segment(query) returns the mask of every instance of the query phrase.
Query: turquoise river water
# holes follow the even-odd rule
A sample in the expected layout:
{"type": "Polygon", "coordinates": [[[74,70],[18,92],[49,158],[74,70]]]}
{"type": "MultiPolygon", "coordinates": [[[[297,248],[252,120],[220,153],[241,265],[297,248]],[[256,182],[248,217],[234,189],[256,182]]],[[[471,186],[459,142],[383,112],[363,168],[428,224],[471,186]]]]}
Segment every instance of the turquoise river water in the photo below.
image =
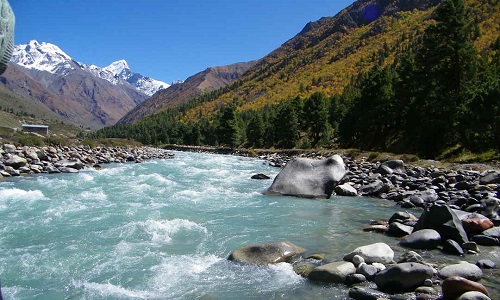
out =
{"type": "MultiPolygon", "coordinates": [[[[266,165],[262,160],[230,156],[176,152],[174,159],[148,161],[141,164],[111,164],[100,170],[84,170],[77,174],[40,175],[0,180],[0,277],[4,299],[299,299],[348,299],[346,286],[314,284],[295,274],[291,265],[284,263],[269,267],[243,266],[226,260],[232,250],[244,245],[271,241],[288,240],[315,253],[324,253],[329,260],[341,260],[344,254],[359,246],[381,241],[387,243],[400,255],[404,250],[397,247],[397,240],[380,234],[363,232],[362,228],[374,219],[387,219],[398,209],[392,202],[360,197],[334,197],[328,200],[308,200],[289,197],[266,196],[262,193],[272,182],[249,179],[255,173],[265,173],[274,177],[280,170],[266,165]]],[[[500,255],[499,247],[485,248],[481,257],[471,257],[471,262],[485,257],[497,261],[500,255]]],[[[436,251],[421,254],[433,261],[449,259],[436,251]]],[[[499,274],[488,274],[495,279],[485,282],[495,293],[499,274]]]]}

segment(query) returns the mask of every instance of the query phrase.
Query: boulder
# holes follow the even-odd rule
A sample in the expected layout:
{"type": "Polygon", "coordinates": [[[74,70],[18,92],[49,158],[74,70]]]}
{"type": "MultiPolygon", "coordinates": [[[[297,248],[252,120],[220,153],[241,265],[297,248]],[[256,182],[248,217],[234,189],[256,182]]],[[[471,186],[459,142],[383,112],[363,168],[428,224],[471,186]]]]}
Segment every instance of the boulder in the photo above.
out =
{"type": "Polygon", "coordinates": [[[416,287],[421,286],[426,279],[431,279],[434,273],[433,268],[419,263],[401,263],[389,267],[386,269],[381,271],[375,275],[374,281],[381,291],[392,292],[400,292],[413,291],[416,287]]]}
{"type": "Polygon", "coordinates": [[[446,253],[454,255],[462,256],[464,255],[464,251],[460,245],[456,242],[454,240],[448,239],[450,240],[446,240],[443,244],[443,252],[446,253]]]}
{"type": "Polygon", "coordinates": [[[441,241],[441,236],[436,230],[432,229],[422,229],[411,234],[403,238],[399,243],[402,246],[414,249],[425,249],[429,250],[436,249],[440,245],[441,241]]]}
{"type": "Polygon", "coordinates": [[[351,185],[347,183],[344,184],[340,185],[339,185],[335,187],[335,192],[337,195],[344,196],[356,196],[357,194],[357,190],[351,185]]]}
{"type": "Polygon", "coordinates": [[[476,235],[472,237],[472,240],[478,244],[480,245],[487,246],[500,246],[500,239],[492,236],[489,236],[481,234],[482,235],[476,235]]]}
{"type": "Polygon", "coordinates": [[[316,160],[305,158],[296,158],[286,164],[282,171],[277,175],[272,184],[265,193],[272,195],[284,195],[309,198],[329,198],[333,192],[335,187],[346,173],[345,165],[342,159],[338,154],[321,160],[316,160]]]}
{"type": "Polygon", "coordinates": [[[415,262],[424,264],[424,259],[417,253],[413,251],[409,251],[404,253],[398,262],[398,263],[409,262],[415,262]]]}
{"type": "Polygon", "coordinates": [[[479,268],[484,269],[494,269],[496,268],[496,264],[492,261],[487,259],[482,259],[484,260],[479,260],[476,264],[479,268]]]}
{"type": "Polygon", "coordinates": [[[332,283],[344,283],[347,276],[356,273],[356,269],[354,265],[350,262],[343,261],[341,262],[334,262],[319,266],[313,269],[310,273],[308,279],[315,281],[327,282],[332,283]]]}
{"type": "Polygon", "coordinates": [[[386,299],[390,299],[390,295],[383,292],[372,289],[371,288],[365,287],[355,286],[357,287],[350,288],[349,291],[348,296],[353,299],[358,300],[369,300],[386,299]]]}
{"type": "Polygon", "coordinates": [[[380,180],[376,180],[372,183],[368,184],[361,187],[359,191],[361,195],[378,197],[379,196],[384,193],[387,193],[391,189],[389,185],[385,183],[380,180]]]}
{"type": "Polygon", "coordinates": [[[251,179],[263,180],[267,180],[271,178],[270,177],[264,174],[260,173],[258,174],[256,174],[251,177],[251,179]]]}
{"type": "Polygon", "coordinates": [[[60,160],[53,165],[59,168],[63,167],[76,169],[79,170],[84,168],[85,166],[85,164],[83,163],[78,159],[74,160],[60,160]]]}
{"type": "Polygon", "coordinates": [[[401,160],[390,160],[384,162],[379,165],[375,171],[375,173],[378,173],[384,175],[390,175],[394,173],[404,174],[404,162],[401,160]]]}
{"type": "Polygon", "coordinates": [[[356,273],[358,273],[364,275],[366,279],[371,280],[372,280],[375,275],[379,270],[375,266],[364,263],[361,263],[356,269],[356,273]]]}
{"type": "Polygon", "coordinates": [[[411,234],[413,230],[413,227],[402,224],[398,222],[393,222],[391,223],[390,224],[387,233],[392,236],[399,237],[405,236],[411,234]]]}
{"type": "Polygon", "coordinates": [[[4,161],[4,165],[7,166],[14,167],[12,168],[19,169],[20,167],[24,167],[27,163],[27,160],[17,155],[11,155],[8,159],[4,161]]]}
{"type": "Polygon", "coordinates": [[[232,252],[228,258],[228,260],[246,264],[265,265],[283,262],[289,262],[293,257],[305,252],[304,248],[297,246],[290,242],[286,241],[282,241],[278,242],[274,242],[244,246],[232,252]]]}
{"type": "Polygon", "coordinates": [[[389,220],[389,223],[396,222],[404,223],[407,221],[417,221],[418,219],[412,214],[405,211],[406,212],[397,212],[392,215],[389,220]]]}
{"type": "Polygon", "coordinates": [[[442,284],[443,300],[454,300],[456,299],[465,293],[471,291],[475,291],[480,292],[488,296],[489,296],[488,290],[481,284],[470,280],[464,279],[466,278],[456,276],[452,276],[444,280],[442,284]]]}
{"type": "Polygon", "coordinates": [[[488,236],[498,238],[500,238],[500,227],[495,227],[488,229],[482,232],[482,234],[488,236]]]}
{"type": "Polygon", "coordinates": [[[474,281],[479,281],[482,277],[483,274],[480,268],[474,264],[469,263],[463,260],[462,262],[444,267],[438,271],[438,276],[444,279],[455,276],[463,277],[463,278],[474,281]]]}
{"type": "Polygon", "coordinates": [[[479,180],[479,183],[483,185],[492,184],[499,184],[500,182],[500,172],[491,170],[492,171],[488,171],[482,174],[479,180]]]}
{"type": "Polygon", "coordinates": [[[423,212],[414,228],[414,232],[423,229],[432,229],[438,232],[443,240],[451,239],[460,244],[462,244],[469,241],[460,219],[450,207],[446,205],[440,205],[436,203],[423,212]]]}
{"type": "Polygon", "coordinates": [[[480,292],[476,291],[470,291],[461,295],[457,300],[491,300],[491,298],[480,292]]]}
{"type": "Polygon", "coordinates": [[[377,262],[387,264],[392,262],[394,257],[394,252],[387,244],[383,243],[375,243],[368,245],[362,246],[355,249],[349,253],[344,256],[343,260],[351,262],[354,256],[358,255],[362,257],[366,263],[372,263],[377,262]]]}
{"type": "Polygon", "coordinates": [[[467,218],[462,220],[462,224],[465,231],[469,236],[472,236],[481,233],[486,230],[491,228],[495,226],[494,225],[492,221],[488,219],[478,218],[467,218]]]}
{"type": "Polygon", "coordinates": [[[311,272],[317,265],[311,262],[303,261],[301,262],[299,262],[293,265],[293,269],[295,273],[305,278],[307,278],[311,272]]]}
{"type": "Polygon", "coordinates": [[[353,286],[351,285],[362,283],[367,281],[366,277],[364,275],[355,273],[357,274],[351,274],[347,276],[346,277],[345,284],[349,286],[353,286]]]}
{"type": "Polygon", "coordinates": [[[15,145],[9,144],[4,144],[3,147],[3,151],[4,149],[5,153],[15,153],[17,149],[15,145]]]}
{"type": "Polygon", "coordinates": [[[480,213],[485,216],[492,219],[498,219],[498,215],[497,211],[499,207],[500,203],[500,199],[490,196],[486,198],[481,200],[481,206],[480,213]]]}

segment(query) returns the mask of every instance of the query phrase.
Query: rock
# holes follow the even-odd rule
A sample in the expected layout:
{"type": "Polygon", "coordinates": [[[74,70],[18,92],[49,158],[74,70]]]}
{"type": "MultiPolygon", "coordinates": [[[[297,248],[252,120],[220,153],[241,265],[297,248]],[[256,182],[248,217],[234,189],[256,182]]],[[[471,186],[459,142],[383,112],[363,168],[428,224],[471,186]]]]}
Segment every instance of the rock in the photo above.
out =
{"type": "Polygon", "coordinates": [[[494,269],[496,268],[496,264],[492,261],[491,260],[483,259],[484,260],[479,260],[476,264],[479,268],[484,269],[494,269]]]}
{"type": "Polygon", "coordinates": [[[356,270],[355,266],[350,262],[341,261],[343,262],[335,262],[319,266],[313,269],[309,275],[308,279],[316,281],[326,282],[333,283],[344,283],[348,275],[355,274],[356,270]]]}
{"type": "Polygon", "coordinates": [[[462,249],[465,251],[472,251],[477,254],[478,252],[479,254],[480,250],[477,244],[473,241],[469,241],[469,242],[462,244],[462,249]]]}
{"type": "Polygon", "coordinates": [[[363,231],[370,232],[375,232],[384,233],[388,231],[388,226],[386,225],[373,225],[363,228],[363,231]]]}
{"type": "Polygon", "coordinates": [[[79,170],[74,168],[68,167],[59,167],[58,170],[62,173],[79,173],[79,170]]]}
{"type": "Polygon", "coordinates": [[[251,177],[251,179],[263,180],[267,180],[271,178],[270,177],[264,174],[260,173],[258,174],[256,174],[251,177]]]}
{"type": "Polygon", "coordinates": [[[17,149],[15,145],[9,144],[4,144],[3,147],[3,151],[4,149],[5,153],[15,153],[17,149]]]}
{"type": "Polygon", "coordinates": [[[311,272],[317,265],[313,263],[303,261],[305,262],[301,262],[294,264],[293,269],[295,273],[305,278],[307,278],[311,272]]]}
{"type": "Polygon", "coordinates": [[[475,291],[480,292],[488,296],[490,296],[486,288],[481,284],[470,280],[464,279],[466,278],[456,276],[452,276],[444,280],[442,284],[443,298],[445,300],[454,300],[456,299],[465,293],[471,291],[475,291]]]}
{"type": "Polygon", "coordinates": [[[375,275],[374,281],[381,291],[390,292],[401,292],[412,291],[417,287],[422,285],[425,280],[432,278],[434,271],[431,267],[417,263],[401,263],[389,267],[375,275]]]}
{"type": "Polygon", "coordinates": [[[411,262],[424,263],[424,261],[422,257],[417,253],[413,251],[409,251],[403,254],[403,255],[398,262],[398,263],[411,262]]]}
{"type": "Polygon", "coordinates": [[[390,191],[390,187],[385,183],[380,180],[375,180],[373,183],[362,186],[359,192],[360,192],[361,195],[371,196],[375,196],[377,197],[381,195],[382,193],[386,193],[390,191]]]}
{"type": "Polygon", "coordinates": [[[227,260],[229,260],[246,264],[265,265],[283,262],[289,262],[293,257],[305,252],[304,248],[297,246],[290,242],[286,241],[282,241],[278,242],[274,242],[259,244],[245,246],[238,249],[231,253],[227,260]]]}
{"type": "Polygon", "coordinates": [[[351,274],[347,276],[346,275],[345,284],[349,286],[356,284],[362,283],[367,281],[366,277],[364,275],[360,274],[351,274]]]}
{"type": "Polygon", "coordinates": [[[443,252],[454,255],[463,256],[464,254],[464,252],[461,246],[456,242],[454,240],[448,239],[443,244],[443,252]]]}
{"type": "Polygon", "coordinates": [[[335,193],[340,196],[356,196],[357,194],[357,190],[351,185],[347,183],[341,185],[339,185],[335,187],[335,193]]]}
{"type": "Polygon", "coordinates": [[[479,183],[482,185],[493,184],[500,184],[500,172],[491,170],[492,171],[488,171],[482,174],[479,180],[479,183]]]}
{"type": "Polygon", "coordinates": [[[430,286],[422,286],[415,289],[415,293],[420,294],[424,294],[428,295],[439,296],[439,292],[437,290],[430,286]]]}
{"type": "Polygon", "coordinates": [[[500,238],[500,227],[493,227],[493,228],[486,230],[481,233],[484,235],[489,236],[497,238],[500,238]]]}
{"type": "Polygon", "coordinates": [[[414,228],[414,232],[423,229],[433,229],[438,232],[443,240],[451,239],[461,244],[468,242],[468,238],[462,225],[462,222],[452,209],[445,205],[440,205],[436,203],[423,212],[414,228]]]}
{"type": "Polygon", "coordinates": [[[435,230],[431,229],[422,229],[411,234],[403,238],[399,243],[402,246],[415,249],[424,249],[429,250],[436,249],[440,245],[441,241],[441,237],[439,233],[435,230]]]}
{"type": "Polygon", "coordinates": [[[390,160],[380,164],[375,171],[375,173],[379,173],[383,175],[390,175],[394,173],[404,174],[404,162],[401,160],[390,160]]]}
{"type": "Polygon", "coordinates": [[[463,278],[474,281],[479,281],[482,277],[482,270],[477,266],[468,262],[462,261],[462,262],[444,267],[438,271],[438,276],[444,279],[455,276],[463,277],[463,278]]]}
{"type": "Polygon", "coordinates": [[[84,162],[83,164],[79,159],[75,160],[60,160],[53,165],[59,168],[63,167],[76,169],[79,170],[84,168],[85,166],[84,162]]]}
{"type": "Polygon", "coordinates": [[[366,263],[365,262],[364,258],[359,255],[354,255],[352,259],[352,263],[354,264],[356,268],[362,263],[366,263]]]}
{"type": "Polygon", "coordinates": [[[335,187],[344,176],[346,174],[345,165],[342,159],[338,154],[322,160],[316,160],[305,158],[297,158],[287,163],[283,170],[277,175],[272,184],[266,192],[266,194],[275,195],[284,195],[311,198],[329,198],[333,192],[335,187]]]}
{"type": "Polygon", "coordinates": [[[491,300],[489,297],[482,293],[477,291],[469,291],[471,292],[467,292],[461,295],[457,300],[491,300]]]}
{"type": "Polygon", "coordinates": [[[27,160],[24,158],[20,157],[16,155],[11,155],[8,159],[4,161],[4,165],[7,166],[14,167],[12,168],[19,169],[20,167],[24,167],[27,163],[27,160]]]}
{"type": "Polygon", "coordinates": [[[398,222],[393,222],[389,225],[387,233],[392,236],[399,237],[405,236],[411,234],[413,230],[413,227],[411,226],[404,225],[398,222]]]}
{"type": "Polygon", "coordinates": [[[486,230],[491,228],[494,226],[492,221],[488,219],[478,218],[467,218],[462,220],[462,224],[465,231],[469,236],[472,236],[481,233],[486,230]]]}
{"type": "Polygon", "coordinates": [[[480,245],[487,246],[500,246],[500,239],[491,236],[483,235],[476,235],[472,237],[472,239],[473,241],[480,245]]]}
{"type": "Polygon", "coordinates": [[[375,243],[373,244],[367,245],[359,247],[344,256],[343,260],[348,261],[352,261],[353,257],[356,255],[362,256],[366,263],[372,263],[377,262],[387,264],[392,262],[394,257],[394,252],[387,244],[383,243],[375,243]]]}
{"type": "Polygon", "coordinates": [[[358,300],[369,300],[386,299],[390,299],[390,295],[387,294],[376,290],[364,287],[354,287],[349,289],[349,294],[348,294],[350,298],[358,300]]]}
{"type": "Polygon", "coordinates": [[[488,196],[488,197],[482,200],[481,201],[481,208],[480,213],[489,218],[493,219],[497,219],[498,217],[497,210],[500,204],[500,199],[496,198],[497,197],[488,196]]]}
{"type": "Polygon", "coordinates": [[[413,221],[417,221],[418,220],[413,214],[406,212],[397,212],[393,214],[389,220],[389,223],[396,222],[405,223],[405,221],[409,221],[409,220],[413,221]]]}
{"type": "MultiPolygon", "coordinates": [[[[15,176],[20,176],[20,172],[12,167],[10,166],[5,166],[4,172],[8,175],[4,177],[15,176]]],[[[4,174],[3,172],[2,174],[4,174]]]]}
{"type": "Polygon", "coordinates": [[[375,266],[364,263],[362,263],[357,267],[356,272],[357,273],[364,275],[368,280],[372,280],[375,275],[378,271],[378,270],[375,266]]]}
{"type": "Polygon", "coordinates": [[[386,269],[386,266],[384,264],[378,263],[372,263],[372,267],[373,265],[376,269],[377,268],[378,271],[381,271],[386,269]]]}

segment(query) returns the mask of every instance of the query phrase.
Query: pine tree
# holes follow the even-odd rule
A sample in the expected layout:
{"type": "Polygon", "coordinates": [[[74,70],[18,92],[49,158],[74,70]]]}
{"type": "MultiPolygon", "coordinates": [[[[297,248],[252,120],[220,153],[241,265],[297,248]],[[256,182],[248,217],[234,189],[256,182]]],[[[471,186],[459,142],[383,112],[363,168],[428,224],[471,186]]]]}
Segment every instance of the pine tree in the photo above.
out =
{"type": "Polygon", "coordinates": [[[409,124],[415,128],[415,136],[418,149],[424,155],[433,156],[458,141],[460,127],[458,122],[468,103],[467,95],[471,80],[475,78],[476,52],[471,40],[473,33],[471,22],[464,0],[444,0],[436,9],[435,16],[435,24],[428,27],[423,38],[422,48],[418,50],[416,58],[418,70],[415,74],[420,86],[413,103],[413,111],[418,114],[419,124],[409,124]]]}
{"type": "Polygon", "coordinates": [[[329,106],[326,99],[322,93],[315,93],[305,100],[303,110],[303,115],[304,129],[308,131],[308,135],[313,142],[313,146],[317,146],[320,142],[322,138],[329,137],[329,132],[330,128],[329,123],[329,106]]]}

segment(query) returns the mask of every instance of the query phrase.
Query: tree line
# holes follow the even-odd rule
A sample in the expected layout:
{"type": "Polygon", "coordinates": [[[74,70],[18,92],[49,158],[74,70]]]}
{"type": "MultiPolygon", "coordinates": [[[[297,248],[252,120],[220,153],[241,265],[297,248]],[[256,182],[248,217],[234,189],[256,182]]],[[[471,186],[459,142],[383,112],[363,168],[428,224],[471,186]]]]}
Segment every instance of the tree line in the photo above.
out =
{"type": "Polygon", "coordinates": [[[280,103],[253,110],[239,111],[243,101],[236,99],[220,108],[215,114],[187,122],[182,116],[200,102],[212,101],[231,87],[212,92],[188,103],[151,116],[131,125],[118,125],[102,129],[91,135],[97,138],[110,137],[131,138],[146,144],[177,144],[267,148],[357,147],[361,149],[413,153],[428,157],[435,157],[446,149],[457,145],[472,151],[500,150],[500,37],[485,51],[479,53],[473,44],[480,32],[463,0],[444,0],[435,10],[435,22],[426,29],[420,40],[413,41],[389,64],[384,64],[386,54],[380,53],[381,58],[369,71],[354,77],[342,93],[328,97],[320,93],[315,93],[306,98],[285,99],[280,103]]]}

